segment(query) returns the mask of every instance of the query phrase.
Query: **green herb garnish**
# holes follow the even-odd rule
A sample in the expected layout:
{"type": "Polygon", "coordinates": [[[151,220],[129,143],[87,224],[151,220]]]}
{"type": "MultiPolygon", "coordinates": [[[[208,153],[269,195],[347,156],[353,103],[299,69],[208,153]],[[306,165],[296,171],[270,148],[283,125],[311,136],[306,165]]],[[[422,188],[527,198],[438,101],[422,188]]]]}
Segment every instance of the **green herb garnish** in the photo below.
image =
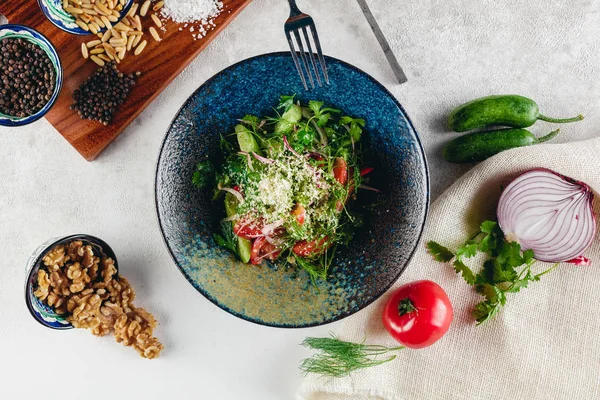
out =
{"type": "Polygon", "coordinates": [[[373,345],[362,343],[355,343],[343,341],[332,334],[330,338],[319,338],[309,337],[304,340],[302,345],[306,347],[318,351],[310,358],[305,359],[300,363],[300,368],[305,374],[312,373],[326,376],[337,377],[342,377],[350,375],[354,371],[386,363],[396,358],[396,355],[387,356],[383,358],[379,357],[387,353],[404,349],[404,346],[394,347],[392,348],[380,345],[373,345]]]}
{"type": "Polygon", "coordinates": [[[558,264],[538,274],[534,274],[531,268],[535,261],[533,251],[529,250],[523,251],[518,243],[505,240],[504,235],[496,221],[486,221],[481,224],[480,230],[454,252],[443,246],[433,241],[427,242],[427,249],[436,261],[447,263],[453,260],[452,264],[456,273],[461,274],[464,280],[476,290],[485,299],[476,305],[473,311],[473,315],[479,325],[493,318],[506,303],[508,293],[516,293],[527,287],[530,282],[538,281],[540,277],[555,268],[558,264]],[[479,253],[484,253],[486,257],[481,270],[476,275],[465,262],[479,253]]]}

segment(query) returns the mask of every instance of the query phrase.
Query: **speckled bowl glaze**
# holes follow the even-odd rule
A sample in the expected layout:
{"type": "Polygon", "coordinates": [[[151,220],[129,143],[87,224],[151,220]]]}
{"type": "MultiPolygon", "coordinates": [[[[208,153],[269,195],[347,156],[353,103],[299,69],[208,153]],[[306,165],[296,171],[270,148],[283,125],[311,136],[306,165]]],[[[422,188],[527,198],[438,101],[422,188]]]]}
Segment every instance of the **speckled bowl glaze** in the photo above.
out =
{"type": "MultiPolygon", "coordinates": [[[[69,33],[79,35],[91,35],[94,33],[84,30],[75,23],[75,18],[69,13],[63,9],[62,0],[37,0],[39,6],[43,13],[50,22],[62,30],[69,33]]],[[[127,13],[133,4],[134,0],[127,0],[124,5],[123,9],[120,13],[121,17],[115,24],[121,20],[127,13]]],[[[103,28],[99,32],[103,32],[107,29],[103,28]]]]}
{"type": "Polygon", "coordinates": [[[36,113],[30,116],[24,117],[19,117],[11,116],[0,113],[0,125],[5,126],[22,126],[36,121],[41,118],[51,109],[59,95],[62,87],[63,77],[63,71],[59,56],[54,47],[48,39],[40,33],[33,29],[22,25],[10,24],[0,25],[0,40],[9,38],[24,39],[32,42],[43,49],[49,57],[54,68],[56,80],[54,91],[49,101],[36,113]]]}
{"type": "Polygon", "coordinates": [[[293,328],[321,325],[350,315],[365,307],[385,292],[401,275],[419,242],[428,209],[429,181],[425,156],[417,133],[401,106],[384,87],[367,74],[344,62],[326,57],[331,82],[330,86],[304,91],[289,52],[262,55],[238,63],[222,71],[202,85],[184,104],[171,124],[160,151],[156,177],[156,203],[160,226],[167,246],[176,264],[189,282],[213,303],[232,314],[249,321],[269,326],[293,328]],[[232,132],[237,119],[249,113],[261,116],[274,115],[273,109],[282,94],[295,94],[300,101],[321,100],[349,115],[366,119],[364,142],[365,156],[375,168],[370,184],[383,192],[376,199],[371,192],[359,196],[377,204],[349,247],[338,250],[327,281],[318,281],[318,288],[313,287],[307,274],[294,268],[279,267],[275,264],[252,266],[243,264],[229,252],[217,246],[211,238],[224,214],[222,202],[211,202],[212,192],[196,190],[190,182],[196,163],[208,157],[218,164],[222,162],[218,135],[232,132]]]}
{"type": "Polygon", "coordinates": [[[115,267],[118,272],[118,261],[114,252],[107,243],[97,237],[85,234],[77,234],[64,237],[54,238],[42,244],[35,250],[28,260],[27,265],[27,277],[25,285],[25,299],[27,307],[34,319],[41,324],[46,327],[59,330],[72,329],[73,327],[66,319],[67,315],[61,315],[56,313],[53,308],[45,304],[34,295],[37,285],[37,274],[40,267],[43,266],[43,258],[54,248],[59,245],[68,243],[74,240],[81,240],[86,245],[91,245],[97,254],[104,254],[112,258],[115,262],[115,267]]]}

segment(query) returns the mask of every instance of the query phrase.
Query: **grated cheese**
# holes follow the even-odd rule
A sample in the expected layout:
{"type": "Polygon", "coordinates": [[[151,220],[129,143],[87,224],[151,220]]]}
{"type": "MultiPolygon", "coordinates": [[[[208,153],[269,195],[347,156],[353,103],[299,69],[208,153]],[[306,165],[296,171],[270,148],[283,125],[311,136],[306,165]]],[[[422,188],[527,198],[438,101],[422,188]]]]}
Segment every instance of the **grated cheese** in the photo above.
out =
{"type": "Polygon", "coordinates": [[[309,236],[316,230],[325,226],[335,229],[338,223],[338,217],[329,211],[332,185],[338,184],[332,177],[325,178],[320,171],[309,165],[305,159],[280,153],[272,156],[274,163],[267,166],[261,173],[260,179],[250,183],[248,187],[242,188],[245,195],[245,201],[241,207],[241,214],[251,212],[257,217],[261,217],[266,225],[279,220],[285,221],[287,225],[292,224],[295,219],[291,212],[297,201],[307,209],[302,231],[309,236]]]}

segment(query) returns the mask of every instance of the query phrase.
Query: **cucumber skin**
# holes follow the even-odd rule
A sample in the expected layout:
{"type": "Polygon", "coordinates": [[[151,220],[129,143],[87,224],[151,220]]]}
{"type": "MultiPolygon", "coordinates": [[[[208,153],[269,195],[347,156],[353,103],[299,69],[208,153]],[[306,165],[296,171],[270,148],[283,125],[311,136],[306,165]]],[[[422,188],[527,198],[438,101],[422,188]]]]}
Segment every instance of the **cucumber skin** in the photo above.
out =
{"type": "Polygon", "coordinates": [[[518,147],[528,146],[538,143],[538,139],[526,129],[511,128],[492,131],[477,132],[461,136],[448,143],[444,148],[442,154],[445,160],[454,163],[464,163],[482,161],[494,155],[506,150],[518,147]]]}
{"type": "Polygon", "coordinates": [[[293,127],[293,125],[301,120],[303,115],[302,112],[302,108],[296,104],[293,104],[287,111],[282,114],[281,119],[277,123],[274,130],[275,133],[282,134],[288,133],[293,127]]]}
{"type": "MultiPolygon", "coordinates": [[[[237,237],[237,243],[238,251],[240,258],[242,262],[247,263],[250,261],[252,248],[252,242],[246,238],[237,237]]],[[[225,198],[225,204],[226,214],[228,217],[234,215],[237,211],[237,199],[230,193],[226,193],[225,198]]],[[[232,222],[233,226],[235,224],[232,222]]]]}
{"type": "Polygon", "coordinates": [[[531,99],[517,95],[494,95],[473,100],[460,106],[451,112],[448,118],[448,127],[455,132],[462,132],[494,125],[506,126],[516,128],[525,128],[531,126],[537,121],[539,114],[539,109],[537,104],[531,99]]]}

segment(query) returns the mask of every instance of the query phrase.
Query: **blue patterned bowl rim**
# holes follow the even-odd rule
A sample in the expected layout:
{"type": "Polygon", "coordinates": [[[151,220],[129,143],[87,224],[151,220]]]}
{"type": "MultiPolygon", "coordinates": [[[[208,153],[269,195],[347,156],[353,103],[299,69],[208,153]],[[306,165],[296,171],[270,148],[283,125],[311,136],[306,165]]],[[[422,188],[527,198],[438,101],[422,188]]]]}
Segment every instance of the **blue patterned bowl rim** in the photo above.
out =
{"type": "Polygon", "coordinates": [[[37,31],[27,26],[14,24],[8,24],[4,25],[0,25],[0,41],[7,36],[10,37],[23,38],[32,42],[40,47],[46,52],[52,63],[55,71],[56,79],[54,91],[50,100],[36,113],[30,116],[24,117],[17,117],[5,115],[0,113],[0,125],[12,127],[26,125],[36,121],[41,118],[51,109],[58,97],[62,88],[63,80],[63,70],[59,55],[50,41],[43,35],[37,31]]]}
{"type": "Polygon", "coordinates": [[[116,256],[112,248],[104,241],[94,236],[86,234],[75,234],[51,239],[39,246],[33,253],[28,260],[25,284],[25,301],[28,309],[33,318],[42,325],[49,328],[57,330],[66,330],[74,328],[65,318],[54,313],[52,308],[42,303],[33,293],[33,285],[36,279],[37,272],[41,265],[43,257],[56,246],[62,244],[75,240],[81,240],[100,247],[104,253],[115,261],[114,265],[118,272],[119,268],[116,256]],[[46,318],[41,314],[45,314],[46,318]]]}
{"type": "MultiPolygon", "coordinates": [[[[93,35],[91,31],[86,31],[77,25],[74,17],[63,9],[62,4],[62,0],[37,0],[39,6],[45,16],[53,25],[66,32],[77,35],[93,35]]],[[[133,4],[134,0],[127,0],[124,7],[120,12],[121,17],[119,19],[115,24],[123,19],[133,4]]],[[[107,28],[101,28],[100,32],[104,32],[107,28]]]]}
{"type": "MultiPolygon", "coordinates": [[[[166,237],[163,225],[160,218],[158,191],[158,180],[161,157],[168,139],[168,135],[176,121],[177,117],[189,104],[194,99],[196,94],[205,86],[217,79],[220,74],[235,68],[239,65],[258,59],[274,56],[285,56],[291,53],[283,51],[260,54],[240,61],[216,73],[197,88],[179,108],[169,126],[161,144],[157,159],[155,173],[155,205],[156,215],[162,238],[173,261],[179,271],[192,286],[214,305],[239,318],[257,325],[286,329],[309,328],[329,324],[343,319],[355,313],[351,311],[340,314],[330,321],[305,324],[300,326],[290,325],[269,325],[233,312],[215,300],[201,288],[197,286],[193,280],[185,274],[176,257],[166,237]]],[[[426,204],[424,206],[424,216],[414,248],[410,253],[406,262],[406,267],[410,264],[421,241],[429,212],[430,202],[430,177],[428,164],[425,151],[418,133],[404,108],[389,90],[373,77],[354,65],[330,56],[325,56],[326,61],[333,61],[341,64],[350,69],[362,74],[377,86],[388,96],[401,111],[408,124],[415,134],[416,142],[423,158],[425,177],[426,204]]],[[[363,310],[385,293],[402,274],[406,268],[398,269],[396,277],[388,286],[361,307],[363,310]]]]}

